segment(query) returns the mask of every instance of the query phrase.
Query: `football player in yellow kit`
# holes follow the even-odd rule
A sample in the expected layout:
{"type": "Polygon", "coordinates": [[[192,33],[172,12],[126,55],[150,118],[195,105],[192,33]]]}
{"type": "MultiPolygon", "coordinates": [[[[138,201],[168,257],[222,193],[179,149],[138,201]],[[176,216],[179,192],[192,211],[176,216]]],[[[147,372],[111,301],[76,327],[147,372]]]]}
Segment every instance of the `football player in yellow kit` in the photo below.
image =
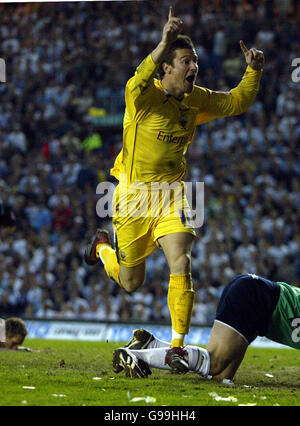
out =
{"type": "Polygon", "coordinates": [[[264,59],[263,53],[253,48],[248,50],[241,40],[240,45],[248,66],[242,80],[237,87],[227,92],[217,92],[195,85],[198,69],[196,51],[190,38],[180,34],[183,24],[180,18],[174,17],[170,6],[168,20],[163,29],[162,40],[138,67],[133,77],[127,82],[125,94],[126,108],[124,119],[123,146],[110,173],[119,180],[114,196],[114,211],[113,224],[115,240],[115,250],[112,248],[107,231],[98,230],[85,251],[85,261],[91,265],[102,261],[108,276],[114,280],[128,292],[133,292],[142,285],[145,275],[145,259],[158,246],[164,251],[170,270],[168,301],[172,324],[172,347],[183,346],[184,337],[189,331],[194,299],[194,293],[191,274],[191,247],[196,234],[192,223],[189,219],[189,207],[184,191],[175,191],[169,202],[165,202],[170,195],[164,190],[155,215],[147,202],[155,191],[153,184],[178,184],[178,188],[184,188],[183,180],[186,173],[186,164],[185,155],[194,135],[197,126],[208,122],[216,118],[241,114],[251,106],[258,92],[264,59]],[[136,214],[141,206],[149,206],[142,210],[142,214],[136,214]],[[165,215],[165,204],[170,208],[165,215]]]}

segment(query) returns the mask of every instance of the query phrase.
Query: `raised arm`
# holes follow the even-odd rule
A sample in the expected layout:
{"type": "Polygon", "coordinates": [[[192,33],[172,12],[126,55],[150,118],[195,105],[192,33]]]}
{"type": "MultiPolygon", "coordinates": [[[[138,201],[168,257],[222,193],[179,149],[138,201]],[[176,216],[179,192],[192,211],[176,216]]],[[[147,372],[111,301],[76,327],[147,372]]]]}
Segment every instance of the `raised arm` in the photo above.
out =
{"type": "Polygon", "coordinates": [[[159,65],[168,49],[171,44],[176,40],[178,35],[182,29],[183,23],[180,18],[173,17],[173,9],[170,5],[169,10],[168,20],[163,29],[162,38],[161,42],[158,45],[152,52],[151,55],[152,59],[155,64],[159,65]]]}
{"type": "Polygon", "coordinates": [[[240,41],[240,45],[241,49],[244,54],[247,65],[248,65],[254,70],[260,71],[263,67],[265,61],[263,52],[258,50],[252,47],[249,51],[246,47],[243,41],[241,39],[240,41]]]}
{"type": "Polygon", "coordinates": [[[158,67],[170,45],[177,37],[182,28],[183,23],[180,19],[173,16],[173,10],[170,6],[168,20],[163,29],[161,42],[157,46],[142,62],[137,68],[134,76],[128,81],[127,88],[130,91],[135,103],[140,96],[152,83],[158,67]]]}
{"type": "Polygon", "coordinates": [[[198,114],[196,124],[202,124],[210,121],[216,118],[242,114],[253,104],[259,90],[260,80],[262,73],[262,68],[264,64],[264,53],[253,48],[248,50],[242,41],[240,41],[240,45],[241,49],[244,54],[247,65],[248,65],[245,73],[239,85],[228,92],[215,91],[207,89],[201,89],[199,93],[200,99],[199,98],[200,113],[198,114]]]}

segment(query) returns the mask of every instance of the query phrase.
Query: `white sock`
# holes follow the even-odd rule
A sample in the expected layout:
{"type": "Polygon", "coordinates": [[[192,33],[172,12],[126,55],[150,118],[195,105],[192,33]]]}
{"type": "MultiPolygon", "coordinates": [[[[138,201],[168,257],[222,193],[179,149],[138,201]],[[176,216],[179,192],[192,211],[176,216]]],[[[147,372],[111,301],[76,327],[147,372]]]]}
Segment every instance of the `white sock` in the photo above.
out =
{"type": "MultiPolygon", "coordinates": [[[[201,375],[206,378],[209,373],[210,369],[210,356],[209,352],[205,349],[200,347],[192,346],[187,346],[184,348],[188,354],[188,363],[190,371],[201,375]]],[[[157,348],[137,350],[130,350],[136,357],[145,361],[150,367],[170,370],[169,366],[165,363],[165,359],[167,351],[167,347],[161,348],[157,348]]]]}
{"type": "Polygon", "coordinates": [[[192,346],[187,346],[183,349],[187,350],[188,354],[188,362],[190,370],[191,370],[205,377],[209,374],[210,368],[210,356],[209,352],[205,349],[200,347],[192,346]]]}
{"type": "Polygon", "coordinates": [[[141,359],[147,363],[150,367],[161,369],[165,369],[170,370],[170,367],[166,364],[165,363],[166,353],[170,346],[166,347],[168,348],[154,348],[150,349],[134,350],[130,350],[130,352],[134,354],[137,358],[141,359]]]}
{"type": "Polygon", "coordinates": [[[172,340],[177,339],[184,340],[185,334],[183,334],[177,333],[173,328],[172,330],[172,340]]]}
{"type": "Polygon", "coordinates": [[[148,344],[147,349],[160,348],[170,348],[171,346],[172,345],[168,342],[161,340],[156,337],[154,337],[154,340],[153,340],[148,344]]]}

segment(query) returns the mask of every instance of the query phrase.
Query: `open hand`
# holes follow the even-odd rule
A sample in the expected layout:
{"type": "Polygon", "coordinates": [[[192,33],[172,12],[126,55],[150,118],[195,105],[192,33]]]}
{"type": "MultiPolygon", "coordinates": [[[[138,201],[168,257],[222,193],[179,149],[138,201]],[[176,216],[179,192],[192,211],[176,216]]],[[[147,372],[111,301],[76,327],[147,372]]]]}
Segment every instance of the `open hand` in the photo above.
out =
{"type": "Polygon", "coordinates": [[[173,9],[171,5],[169,8],[169,13],[168,20],[164,27],[163,32],[162,41],[166,43],[167,44],[169,44],[176,40],[178,35],[182,29],[183,25],[183,23],[181,19],[173,16],[173,9]]]}
{"type": "Polygon", "coordinates": [[[241,39],[240,41],[240,45],[241,49],[245,56],[246,62],[249,66],[255,70],[261,70],[263,67],[265,61],[263,52],[252,47],[249,51],[246,47],[243,41],[241,39]]]}

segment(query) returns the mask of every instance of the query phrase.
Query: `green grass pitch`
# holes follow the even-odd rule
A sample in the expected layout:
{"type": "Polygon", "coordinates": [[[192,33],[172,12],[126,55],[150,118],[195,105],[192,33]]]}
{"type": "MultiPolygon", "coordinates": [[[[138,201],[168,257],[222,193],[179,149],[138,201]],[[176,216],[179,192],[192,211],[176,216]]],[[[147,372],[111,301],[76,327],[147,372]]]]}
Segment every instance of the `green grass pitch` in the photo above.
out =
{"type": "Polygon", "coordinates": [[[112,351],[123,344],[99,342],[57,341],[29,339],[24,344],[40,352],[29,353],[0,351],[0,372],[1,406],[109,406],[194,406],[255,404],[259,406],[294,406],[300,405],[300,367],[298,351],[290,349],[271,349],[249,348],[243,363],[235,378],[235,387],[229,387],[219,382],[206,380],[194,374],[177,375],[161,370],[152,370],[152,376],[146,379],[126,379],[123,373],[113,374],[111,365],[112,351]],[[143,400],[135,402],[134,398],[146,398],[147,396],[154,398],[147,402],[143,400]],[[217,397],[226,398],[230,397],[230,400],[221,400],[217,397]]]}

